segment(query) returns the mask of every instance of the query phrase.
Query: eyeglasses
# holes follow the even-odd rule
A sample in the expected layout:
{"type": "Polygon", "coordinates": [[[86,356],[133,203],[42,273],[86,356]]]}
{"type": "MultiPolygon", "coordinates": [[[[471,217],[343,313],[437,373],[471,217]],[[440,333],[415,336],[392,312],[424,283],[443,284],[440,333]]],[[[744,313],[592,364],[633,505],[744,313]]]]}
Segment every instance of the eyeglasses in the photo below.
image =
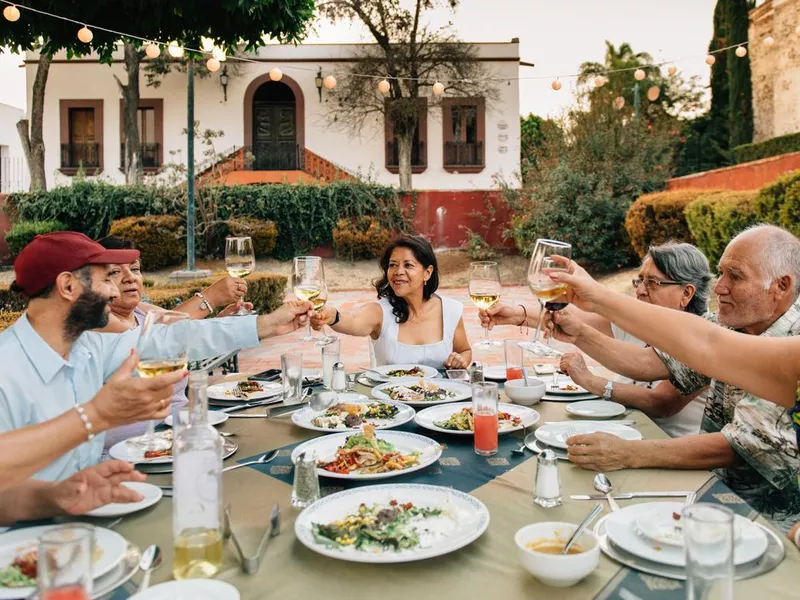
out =
{"type": "Polygon", "coordinates": [[[633,279],[631,283],[636,290],[643,282],[647,290],[653,291],[657,289],[662,286],[669,285],[685,285],[680,282],[674,281],[663,281],[655,279],[643,279],[639,278],[637,279],[633,279]]]}

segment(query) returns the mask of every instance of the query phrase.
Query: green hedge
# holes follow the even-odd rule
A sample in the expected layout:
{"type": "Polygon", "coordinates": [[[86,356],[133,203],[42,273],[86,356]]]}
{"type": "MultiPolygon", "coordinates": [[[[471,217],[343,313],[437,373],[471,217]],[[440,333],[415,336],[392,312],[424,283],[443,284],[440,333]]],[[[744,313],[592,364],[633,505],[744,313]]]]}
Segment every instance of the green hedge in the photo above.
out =
{"type": "Polygon", "coordinates": [[[726,191],[700,196],[686,208],[686,218],[697,245],[707,257],[712,266],[716,266],[725,248],[732,238],[747,227],[761,221],[756,211],[755,202],[758,191],[726,191]]]}
{"type": "Polygon", "coordinates": [[[143,217],[129,217],[113,221],[109,231],[110,235],[132,241],[136,248],[140,251],[142,268],[148,270],[156,270],[181,264],[186,257],[184,218],[170,215],[154,215],[143,217]]]}
{"type": "Polygon", "coordinates": [[[796,235],[800,237],[800,171],[795,171],[780,178],[773,183],[761,188],[754,202],[754,207],[759,221],[783,226],[796,235]]]}
{"type": "Polygon", "coordinates": [[[744,163],[782,154],[800,151],[800,133],[794,133],[776,137],[759,143],[744,144],[733,148],[734,163],[744,163]]]}
{"type": "Polygon", "coordinates": [[[5,235],[5,240],[8,245],[12,255],[16,256],[35,236],[60,231],[64,231],[68,229],[64,224],[56,220],[51,220],[47,221],[17,221],[5,235]]]}
{"type": "Polygon", "coordinates": [[[270,256],[274,249],[276,244],[278,232],[274,222],[245,217],[244,218],[234,219],[226,222],[228,235],[237,237],[246,236],[250,237],[253,245],[254,254],[256,258],[266,258],[270,256]]]}
{"type": "Polygon", "coordinates": [[[378,219],[368,216],[365,216],[353,219],[339,219],[333,232],[334,246],[338,257],[352,260],[377,258],[389,243],[391,238],[389,231],[381,225],[378,219]]]}

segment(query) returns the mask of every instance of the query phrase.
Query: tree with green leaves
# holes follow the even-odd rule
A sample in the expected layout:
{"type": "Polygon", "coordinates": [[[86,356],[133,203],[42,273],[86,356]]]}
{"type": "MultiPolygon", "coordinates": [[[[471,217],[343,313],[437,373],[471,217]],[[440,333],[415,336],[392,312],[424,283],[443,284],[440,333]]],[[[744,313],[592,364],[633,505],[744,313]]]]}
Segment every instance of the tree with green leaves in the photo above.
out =
{"type": "MultiPolygon", "coordinates": [[[[708,152],[715,167],[722,166],[729,163],[729,136],[730,94],[729,86],[728,67],[729,55],[725,52],[718,52],[714,54],[716,60],[711,67],[710,87],[711,93],[711,104],[709,112],[709,121],[701,142],[708,147],[708,152]]],[[[713,52],[730,45],[728,14],[728,5],[731,0],[718,0],[714,13],[714,25],[713,36],[708,48],[709,52],[713,52]]]]}
{"type": "MultiPolygon", "coordinates": [[[[728,114],[729,144],[730,149],[742,144],[751,143],[753,136],[753,117],[751,71],[749,54],[742,57],[735,56],[735,49],[729,49],[726,57],[728,76],[729,100],[728,114]]],[[[727,0],[727,11],[728,41],[729,45],[742,43],[748,41],[749,18],[748,14],[751,2],[747,0],[727,0]]]]}
{"type": "MultiPolygon", "coordinates": [[[[207,37],[226,52],[254,50],[263,45],[264,35],[286,42],[298,41],[303,35],[314,13],[314,0],[183,0],[179,3],[160,0],[138,0],[134,2],[121,2],[109,0],[37,0],[36,9],[75,20],[70,22],[26,10],[20,5],[21,18],[14,23],[0,18],[0,45],[22,51],[38,48],[41,55],[33,88],[30,124],[18,127],[24,131],[23,145],[30,150],[31,188],[45,188],[44,145],[42,134],[43,103],[49,64],[54,54],[64,49],[68,57],[81,56],[95,51],[101,62],[111,63],[119,41],[125,42],[124,52],[128,83],[119,82],[125,101],[126,113],[124,117],[127,150],[125,155],[132,158],[138,153],[139,141],[138,129],[135,125],[138,108],[139,68],[142,58],[143,39],[164,42],[176,41],[180,45],[192,48],[201,48],[201,37],[207,37]],[[88,44],[77,39],[78,22],[94,26],[92,39],[88,44]],[[127,33],[137,37],[120,40],[120,36],[98,28],[127,33]]],[[[139,175],[133,173],[133,179],[140,177],[141,161],[129,160],[127,164],[132,166],[138,162],[139,175]]]]}
{"type": "Polygon", "coordinates": [[[476,47],[459,40],[450,27],[434,29],[427,24],[426,12],[440,8],[456,9],[460,0],[414,0],[413,4],[399,0],[328,0],[317,5],[321,13],[332,21],[357,21],[363,24],[375,41],[375,45],[365,45],[348,71],[342,74],[336,89],[336,102],[328,112],[329,121],[356,134],[370,126],[383,127],[384,120],[391,121],[398,147],[399,181],[402,189],[412,189],[412,152],[421,98],[435,100],[431,87],[438,81],[446,85],[445,94],[465,97],[483,97],[488,107],[496,97],[497,92],[484,64],[479,61],[476,47]],[[386,95],[379,90],[376,76],[385,78],[390,86],[386,95]]]}

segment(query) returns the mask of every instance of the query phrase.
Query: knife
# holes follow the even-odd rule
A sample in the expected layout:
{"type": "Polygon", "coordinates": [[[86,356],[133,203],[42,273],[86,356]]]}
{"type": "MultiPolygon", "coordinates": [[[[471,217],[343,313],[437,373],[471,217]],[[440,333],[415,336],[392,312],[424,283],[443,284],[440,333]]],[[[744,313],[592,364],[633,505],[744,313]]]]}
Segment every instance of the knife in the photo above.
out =
{"type": "Polygon", "coordinates": [[[295,411],[309,406],[309,402],[303,402],[297,404],[286,406],[271,408],[267,409],[266,414],[267,418],[273,418],[283,416],[291,413],[295,411]]]}
{"type": "MultiPolygon", "coordinates": [[[[653,492],[647,491],[649,492],[640,492],[616,494],[612,495],[614,499],[652,498],[686,497],[695,492],[685,491],[675,491],[653,492]]],[[[592,495],[573,495],[569,497],[574,500],[605,500],[607,496],[600,494],[594,494],[592,495]]]]}
{"type": "Polygon", "coordinates": [[[217,412],[230,413],[255,407],[263,406],[271,404],[279,403],[283,401],[282,395],[273,398],[251,402],[237,405],[218,410],[217,412]]]}

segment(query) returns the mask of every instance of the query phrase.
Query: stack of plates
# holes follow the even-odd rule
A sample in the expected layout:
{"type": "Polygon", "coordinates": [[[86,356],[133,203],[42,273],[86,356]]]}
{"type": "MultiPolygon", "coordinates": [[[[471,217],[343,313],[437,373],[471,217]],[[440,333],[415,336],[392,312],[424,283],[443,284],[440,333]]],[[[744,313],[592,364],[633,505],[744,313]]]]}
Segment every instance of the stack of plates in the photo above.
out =
{"type": "Polygon", "coordinates": [[[542,400],[557,402],[571,402],[596,399],[599,397],[574,383],[570,377],[563,374],[559,376],[557,388],[553,388],[552,377],[544,376],[539,378],[546,384],[546,391],[542,400]]]}
{"type": "Polygon", "coordinates": [[[626,440],[642,440],[642,434],[632,427],[615,423],[611,421],[567,421],[542,425],[534,433],[527,436],[525,440],[525,445],[534,452],[538,453],[545,449],[552,449],[559,458],[566,459],[567,440],[574,435],[597,433],[608,433],[626,440]]]}
{"type": "Polygon", "coordinates": [[[272,399],[277,403],[282,401],[283,387],[281,382],[267,382],[259,381],[252,383],[257,383],[263,389],[260,391],[252,392],[248,392],[245,397],[235,396],[233,392],[237,387],[239,382],[227,382],[213,385],[208,387],[208,394],[209,404],[219,406],[234,406],[243,403],[261,401],[272,399]]]}
{"type": "MultiPolygon", "coordinates": [[[[613,513],[599,523],[595,529],[601,540],[601,548],[612,558],[639,570],[679,579],[685,579],[685,550],[681,530],[674,526],[681,521],[674,516],[680,515],[684,507],[683,503],[667,502],[655,502],[629,506],[613,513]]],[[[734,561],[738,575],[741,567],[746,571],[747,565],[756,564],[761,568],[762,559],[773,541],[767,529],[737,514],[734,521],[734,561]]]]}

